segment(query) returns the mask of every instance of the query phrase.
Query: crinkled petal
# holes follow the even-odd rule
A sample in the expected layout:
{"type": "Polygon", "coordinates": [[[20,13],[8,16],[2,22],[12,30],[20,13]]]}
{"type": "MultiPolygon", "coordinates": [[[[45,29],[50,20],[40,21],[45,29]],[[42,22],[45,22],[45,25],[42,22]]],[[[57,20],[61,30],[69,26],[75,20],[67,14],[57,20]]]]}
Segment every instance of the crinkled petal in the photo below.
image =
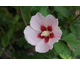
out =
{"type": "Polygon", "coordinates": [[[49,45],[44,42],[44,39],[42,39],[36,46],[35,48],[36,52],[43,53],[44,53],[49,51],[49,45]]]}
{"type": "Polygon", "coordinates": [[[41,28],[40,30],[41,26],[45,25],[43,26],[45,26],[46,18],[39,13],[38,13],[34,16],[32,16],[30,23],[30,25],[33,29],[37,31],[41,31],[41,28]]]}
{"type": "Polygon", "coordinates": [[[28,42],[29,43],[32,45],[35,45],[40,41],[42,40],[39,38],[38,39],[38,34],[41,33],[34,30],[29,26],[27,26],[24,31],[25,38],[28,42]]]}
{"type": "Polygon", "coordinates": [[[46,16],[46,21],[47,19],[46,24],[47,28],[49,26],[55,26],[53,27],[58,26],[58,19],[57,19],[53,16],[49,14],[49,15],[46,16]]]}

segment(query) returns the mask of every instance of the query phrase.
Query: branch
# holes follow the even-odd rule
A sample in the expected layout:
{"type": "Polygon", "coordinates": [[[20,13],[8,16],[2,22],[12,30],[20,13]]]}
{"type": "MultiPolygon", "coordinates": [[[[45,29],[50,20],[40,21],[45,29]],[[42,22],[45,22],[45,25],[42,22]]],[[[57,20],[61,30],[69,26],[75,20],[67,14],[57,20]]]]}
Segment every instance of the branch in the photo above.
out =
{"type": "Polygon", "coordinates": [[[11,59],[12,59],[11,56],[10,56],[5,52],[0,49],[5,55],[11,59]]]}
{"type": "MultiPolygon", "coordinates": [[[[73,21],[72,21],[70,25],[72,25],[75,21],[78,17],[79,19],[80,14],[78,15],[77,16],[73,21]]],[[[70,29],[70,26],[69,27],[70,29]]]]}
{"type": "Polygon", "coordinates": [[[17,21],[11,16],[10,15],[10,14],[7,10],[6,8],[2,7],[0,7],[2,9],[6,12],[6,16],[7,16],[12,19],[16,24],[17,21]]]}
{"type": "Polygon", "coordinates": [[[27,24],[24,18],[22,11],[21,6],[19,6],[22,18],[25,25],[26,27],[27,25],[27,24]]]}
{"type": "MultiPolygon", "coordinates": [[[[9,44],[12,50],[15,51],[11,44],[9,44]]],[[[1,30],[4,32],[2,33],[6,33],[2,27],[1,28],[1,30]]]]}
{"type": "Polygon", "coordinates": [[[12,50],[15,51],[11,44],[9,44],[12,50]]]}

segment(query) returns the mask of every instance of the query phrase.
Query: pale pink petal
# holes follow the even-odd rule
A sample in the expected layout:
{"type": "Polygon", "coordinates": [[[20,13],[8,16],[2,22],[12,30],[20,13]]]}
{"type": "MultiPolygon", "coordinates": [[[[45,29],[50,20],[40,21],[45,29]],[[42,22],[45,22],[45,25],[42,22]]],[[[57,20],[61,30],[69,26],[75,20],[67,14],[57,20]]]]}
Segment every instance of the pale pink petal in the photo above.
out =
{"type": "Polygon", "coordinates": [[[44,53],[49,51],[49,45],[44,42],[44,39],[42,39],[36,46],[35,48],[36,52],[43,53],[44,53]]]}
{"type": "Polygon", "coordinates": [[[53,28],[53,29],[52,33],[53,32],[55,36],[61,37],[62,33],[62,32],[59,27],[53,28]]]}
{"type": "Polygon", "coordinates": [[[49,39],[49,42],[47,43],[50,47],[51,50],[53,48],[53,44],[56,42],[58,42],[61,37],[62,33],[62,32],[59,27],[56,27],[55,29],[54,27],[52,32],[54,33],[54,37],[49,39]]]}
{"type": "Polygon", "coordinates": [[[25,38],[28,42],[29,43],[32,45],[35,45],[40,41],[42,40],[39,38],[37,38],[37,37],[40,32],[38,32],[34,30],[29,26],[27,26],[24,31],[25,38]]]}
{"type": "Polygon", "coordinates": [[[53,37],[55,38],[50,38],[48,43],[47,43],[50,47],[48,48],[52,50],[53,46],[53,45],[56,41],[57,43],[60,38],[58,37],[53,37]]]}
{"type": "Polygon", "coordinates": [[[46,18],[39,13],[38,13],[34,16],[32,16],[30,23],[30,25],[33,29],[37,31],[41,31],[40,27],[43,25],[45,26],[46,18]]]}
{"type": "Polygon", "coordinates": [[[62,32],[59,27],[55,27],[57,28],[53,28],[54,37],[49,39],[49,42],[47,43],[50,47],[51,50],[53,48],[53,44],[56,42],[58,42],[61,37],[62,33],[62,32]]]}
{"type": "Polygon", "coordinates": [[[53,16],[49,14],[49,15],[46,16],[46,21],[47,19],[46,24],[47,28],[49,26],[55,26],[53,27],[58,26],[58,19],[57,19],[53,16]]]}
{"type": "Polygon", "coordinates": [[[49,48],[51,51],[53,47],[53,43],[49,44],[49,48]]]}
{"type": "Polygon", "coordinates": [[[62,33],[62,32],[58,26],[58,18],[57,20],[54,16],[50,15],[50,14],[45,17],[43,16],[39,13],[37,13],[34,17],[33,15],[30,22],[30,26],[27,26],[24,31],[25,38],[28,42],[29,43],[32,45],[35,45],[35,48],[36,52],[43,53],[50,51],[48,50],[50,49],[51,50],[53,48],[53,44],[56,42],[58,42],[61,37],[62,33]],[[50,37],[49,35],[50,38],[46,37],[44,40],[44,37],[40,37],[42,36],[40,35],[42,31],[46,31],[45,30],[52,31],[50,33],[50,37]]]}

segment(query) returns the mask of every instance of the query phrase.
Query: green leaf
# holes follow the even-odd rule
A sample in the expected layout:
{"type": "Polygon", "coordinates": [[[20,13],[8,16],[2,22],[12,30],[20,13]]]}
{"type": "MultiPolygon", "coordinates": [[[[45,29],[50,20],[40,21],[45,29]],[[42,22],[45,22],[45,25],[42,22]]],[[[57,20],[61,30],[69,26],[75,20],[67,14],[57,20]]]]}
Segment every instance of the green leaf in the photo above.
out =
{"type": "Polygon", "coordinates": [[[13,34],[14,30],[14,25],[7,33],[8,39],[10,40],[13,34]]]}
{"type": "Polygon", "coordinates": [[[61,54],[59,54],[63,59],[67,59],[67,57],[61,54]]]}
{"type": "MultiPolygon", "coordinates": [[[[30,13],[29,13],[31,6],[23,6],[21,7],[25,21],[29,24],[30,18],[30,13]]],[[[20,11],[20,10],[19,6],[14,7],[16,6],[12,6],[19,11],[20,11]]],[[[18,18],[20,17],[18,16],[17,16],[18,18]]]]}
{"type": "Polygon", "coordinates": [[[67,29],[65,29],[62,34],[62,38],[68,34],[69,34],[69,30],[67,29]]]}
{"type": "Polygon", "coordinates": [[[80,10],[80,6],[75,6],[73,7],[77,10],[80,10]]]}
{"type": "Polygon", "coordinates": [[[23,6],[21,7],[25,21],[29,24],[31,16],[29,11],[30,11],[31,6],[23,6]]]}
{"type": "Polygon", "coordinates": [[[61,54],[58,54],[64,59],[71,59],[72,57],[68,55],[66,56],[65,56],[61,54]]]}
{"type": "Polygon", "coordinates": [[[76,36],[77,33],[76,31],[77,31],[75,26],[71,25],[70,27],[72,34],[73,32],[76,36]]]}
{"type": "Polygon", "coordinates": [[[58,54],[61,54],[60,56],[62,57],[61,55],[63,55],[65,57],[67,57],[67,55],[71,55],[71,52],[68,46],[63,42],[60,41],[54,44],[54,48],[58,54]]]}
{"type": "Polygon", "coordinates": [[[25,13],[23,13],[24,18],[27,23],[30,24],[30,20],[29,13],[27,12],[25,13]]]}
{"type": "Polygon", "coordinates": [[[68,43],[71,47],[76,48],[77,48],[80,43],[80,39],[79,41],[73,33],[71,33],[67,35],[62,38],[62,40],[63,40],[68,43]]]}
{"type": "Polygon", "coordinates": [[[2,41],[3,48],[4,47],[6,47],[9,43],[9,39],[7,35],[5,35],[7,34],[3,35],[1,42],[2,41]]]}
{"type": "Polygon", "coordinates": [[[14,18],[17,22],[20,18],[20,15],[18,14],[16,14],[14,18]]]}
{"type": "Polygon", "coordinates": [[[20,56],[18,52],[16,51],[15,51],[11,53],[11,56],[18,59],[21,58],[18,56],[20,56]]]}
{"type": "Polygon", "coordinates": [[[24,14],[25,13],[26,13],[30,11],[31,6],[23,6],[21,7],[24,14]]]}
{"type": "Polygon", "coordinates": [[[10,40],[13,34],[14,28],[13,26],[6,34],[4,34],[1,41],[2,41],[2,44],[5,48],[9,43],[10,45],[10,40]]]}
{"type": "Polygon", "coordinates": [[[22,30],[23,31],[25,27],[24,23],[23,22],[19,22],[18,27],[19,25],[20,30],[22,30]]]}
{"type": "Polygon", "coordinates": [[[11,6],[14,8],[19,11],[20,11],[20,10],[19,6],[11,6]]]}
{"type": "Polygon", "coordinates": [[[0,25],[4,25],[3,26],[7,27],[11,26],[14,22],[8,17],[5,15],[5,13],[0,12],[0,25]],[[7,25],[8,26],[6,26],[6,25],[7,25]]]}
{"type": "Polygon", "coordinates": [[[47,6],[43,6],[41,7],[39,12],[44,16],[46,17],[48,14],[48,7],[47,6]]]}
{"type": "Polygon", "coordinates": [[[73,49],[74,47],[75,52],[74,50],[74,54],[75,56],[80,55],[80,47],[79,49],[80,45],[80,39],[79,41],[73,33],[71,33],[62,38],[62,40],[63,40],[69,44],[73,49]]]}
{"type": "Polygon", "coordinates": [[[77,26],[71,25],[70,28],[71,32],[75,34],[77,38],[80,38],[80,32],[79,28],[80,28],[77,24],[77,26]]]}
{"type": "Polygon", "coordinates": [[[26,43],[26,39],[25,41],[24,37],[19,38],[17,41],[17,45],[18,43],[19,47],[21,47],[26,43]]]}
{"type": "Polygon", "coordinates": [[[25,50],[27,48],[29,48],[30,44],[28,43],[27,42],[24,37],[22,37],[18,39],[17,42],[17,43],[19,46],[20,47],[24,46],[25,50]]]}
{"type": "Polygon", "coordinates": [[[48,59],[58,58],[59,55],[58,54],[54,48],[53,49],[48,51],[48,52],[43,54],[44,57],[48,59]]]}
{"type": "Polygon", "coordinates": [[[30,10],[31,14],[34,15],[38,12],[39,12],[39,11],[41,7],[42,6],[34,6],[36,7],[32,6],[30,10]]]}
{"type": "Polygon", "coordinates": [[[75,15],[73,15],[68,18],[68,23],[70,24],[73,20],[75,17],[75,15]]]}
{"type": "Polygon", "coordinates": [[[70,26],[71,31],[79,38],[80,38],[80,29],[79,31],[80,27],[80,18],[74,22],[73,25],[70,26]]]}
{"type": "MultiPolygon", "coordinates": [[[[75,52],[76,57],[78,55],[80,55],[80,48],[77,48],[75,52]]],[[[79,46],[80,46],[80,45],[79,44],[79,46]]]]}
{"type": "Polygon", "coordinates": [[[54,10],[56,11],[62,16],[66,18],[69,18],[69,13],[68,9],[64,8],[66,7],[60,6],[54,6],[54,10]]]}
{"type": "Polygon", "coordinates": [[[45,57],[40,53],[35,53],[33,57],[31,58],[34,59],[44,59],[45,57]]]}

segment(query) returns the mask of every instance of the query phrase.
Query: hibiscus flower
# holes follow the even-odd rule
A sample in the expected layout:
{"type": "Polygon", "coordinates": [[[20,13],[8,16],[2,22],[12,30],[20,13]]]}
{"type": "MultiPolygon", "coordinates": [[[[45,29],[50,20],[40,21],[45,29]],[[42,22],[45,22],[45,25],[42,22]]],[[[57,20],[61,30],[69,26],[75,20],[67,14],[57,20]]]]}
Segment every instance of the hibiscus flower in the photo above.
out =
{"type": "Polygon", "coordinates": [[[24,34],[26,41],[32,45],[36,46],[35,47],[36,52],[43,53],[50,51],[49,50],[49,49],[52,50],[53,46],[54,43],[59,41],[60,37],[61,39],[62,32],[58,26],[58,19],[57,19],[52,15],[50,14],[45,17],[41,15],[42,14],[38,12],[36,15],[32,16],[31,20],[30,21],[30,26],[27,26],[24,31],[24,34]]]}

